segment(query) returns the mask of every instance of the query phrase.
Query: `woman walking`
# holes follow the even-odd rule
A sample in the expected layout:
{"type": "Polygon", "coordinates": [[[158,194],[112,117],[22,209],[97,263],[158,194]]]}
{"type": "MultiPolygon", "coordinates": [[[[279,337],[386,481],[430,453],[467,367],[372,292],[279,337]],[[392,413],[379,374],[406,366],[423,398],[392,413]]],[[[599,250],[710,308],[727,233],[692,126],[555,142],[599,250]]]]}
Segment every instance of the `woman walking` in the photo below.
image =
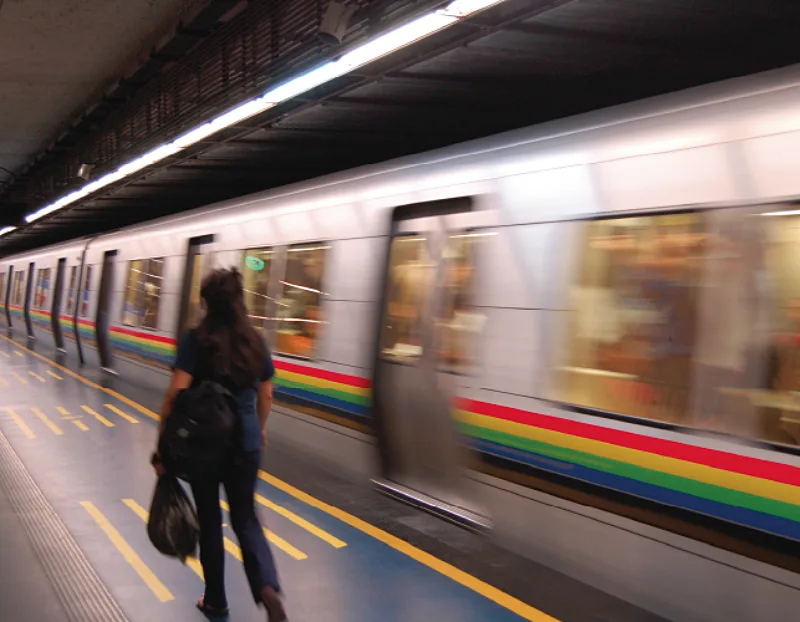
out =
{"type": "MultiPolygon", "coordinates": [[[[241,274],[235,270],[216,270],[204,280],[200,291],[206,313],[199,326],[188,333],[179,346],[171,382],[161,409],[160,438],[178,392],[206,380],[213,380],[227,388],[236,398],[242,435],[240,445],[226,462],[219,477],[190,482],[200,525],[200,558],[206,582],[205,593],[196,606],[207,615],[225,616],[228,612],[224,581],[224,551],[219,489],[224,486],[230,509],[231,525],[240,543],[246,575],[256,604],[265,606],[269,622],[286,621],[274,559],[255,512],[254,496],[262,450],[266,447],[266,424],[272,401],[272,378],[275,372],[269,351],[264,341],[251,325],[245,309],[241,274]]],[[[164,471],[156,454],[154,462],[159,473],[164,471]]]]}

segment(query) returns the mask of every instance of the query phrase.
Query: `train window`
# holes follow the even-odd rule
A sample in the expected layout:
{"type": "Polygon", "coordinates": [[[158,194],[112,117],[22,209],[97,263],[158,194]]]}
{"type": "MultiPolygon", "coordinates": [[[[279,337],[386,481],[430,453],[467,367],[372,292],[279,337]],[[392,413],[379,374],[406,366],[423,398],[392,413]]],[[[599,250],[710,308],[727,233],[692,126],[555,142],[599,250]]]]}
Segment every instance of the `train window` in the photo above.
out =
{"type": "Polygon", "coordinates": [[[15,272],[13,277],[12,298],[11,305],[20,306],[23,304],[25,291],[24,288],[24,272],[22,271],[15,272]]]}
{"type": "Polygon", "coordinates": [[[318,329],[322,321],[322,299],[326,294],[321,289],[326,253],[330,246],[319,244],[293,245],[288,248],[284,278],[280,281],[282,291],[277,302],[278,329],[276,339],[276,352],[306,357],[314,356],[318,333],[318,329]]]}
{"type": "Polygon", "coordinates": [[[738,262],[721,277],[729,290],[736,281],[742,302],[737,312],[726,299],[718,302],[720,310],[716,317],[709,311],[709,323],[721,331],[734,332],[730,327],[738,328],[737,334],[727,342],[728,347],[741,356],[749,354],[744,365],[738,365],[738,378],[731,375],[700,378],[726,398],[728,409],[735,407],[726,418],[708,421],[711,426],[724,426],[733,433],[748,433],[764,440],[795,445],[800,444],[800,301],[800,221],[797,204],[783,209],[771,209],[743,222],[738,220],[739,227],[727,248],[720,246],[717,273],[722,272],[726,255],[739,255],[738,262]],[[731,277],[732,268],[738,268],[739,278],[731,277]],[[736,385],[730,381],[740,379],[736,385]]]}
{"type": "Polygon", "coordinates": [[[437,355],[440,367],[457,371],[466,371],[474,365],[476,339],[485,322],[485,315],[475,308],[474,291],[476,246],[488,236],[494,235],[494,232],[461,232],[448,236],[443,255],[443,280],[441,294],[441,303],[438,307],[436,315],[437,355]]]}
{"type": "Polygon", "coordinates": [[[246,249],[243,254],[242,269],[245,294],[245,302],[252,325],[266,335],[269,330],[268,322],[270,321],[271,307],[270,303],[274,302],[269,296],[269,278],[275,251],[269,248],[246,249]]]}
{"type": "Polygon", "coordinates": [[[430,288],[430,280],[434,275],[435,266],[430,259],[427,238],[420,236],[404,236],[395,238],[392,242],[388,275],[389,284],[381,342],[382,355],[386,358],[411,363],[423,354],[422,333],[423,314],[427,305],[430,288]]]}
{"type": "Polygon", "coordinates": [[[633,218],[600,220],[586,223],[583,251],[577,279],[570,292],[570,323],[567,333],[566,364],[557,368],[555,378],[556,400],[629,415],[687,424],[695,344],[698,304],[706,247],[706,221],[703,214],[685,213],[633,218]]]}
{"type": "Polygon", "coordinates": [[[191,268],[191,282],[186,319],[186,326],[195,326],[200,322],[202,310],[201,299],[200,293],[204,274],[204,268],[206,260],[206,256],[201,253],[197,253],[192,257],[191,268]]]}
{"type": "Polygon", "coordinates": [[[77,284],[78,266],[72,266],[70,272],[70,277],[68,285],[66,308],[66,315],[70,316],[74,313],[75,297],[77,284]]]}
{"type": "Polygon", "coordinates": [[[129,326],[151,329],[157,329],[158,318],[159,300],[162,284],[164,264],[164,258],[150,259],[129,261],[129,270],[122,314],[122,323],[129,326]]]}
{"type": "Polygon", "coordinates": [[[36,284],[34,294],[33,309],[44,309],[46,306],[48,301],[50,288],[50,280],[51,268],[38,269],[36,284]]]}
{"type": "Polygon", "coordinates": [[[89,313],[90,294],[92,271],[92,266],[88,264],[85,268],[85,273],[82,290],[79,317],[87,317],[89,313]]]}
{"type": "Polygon", "coordinates": [[[0,307],[4,307],[6,303],[6,290],[5,286],[6,282],[6,275],[4,272],[0,274],[0,307]]]}

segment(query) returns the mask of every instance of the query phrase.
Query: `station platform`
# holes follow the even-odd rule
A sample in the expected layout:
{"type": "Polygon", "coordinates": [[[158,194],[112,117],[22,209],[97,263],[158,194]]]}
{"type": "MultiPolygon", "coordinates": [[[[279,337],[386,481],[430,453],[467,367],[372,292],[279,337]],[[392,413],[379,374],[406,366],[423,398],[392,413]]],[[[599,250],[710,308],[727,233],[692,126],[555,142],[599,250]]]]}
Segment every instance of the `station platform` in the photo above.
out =
{"type": "MultiPolygon", "coordinates": [[[[100,373],[76,368],[69,360],[58,362],[0,335],[0,617],[3,621],[54,620],[157,622],[206,619],[193,607],[203,590],[200,565],[192,561],[185,566],[158,553],[148,541],[145,526],[155,478],[148,461],[155,442],[158,396],[120,378],[106,381],[100,373]]],[[[655,622],[659,618],[499,547],[487,537],[466,531],[379,494],[372,488],[332,473],[313,460],[271,442],[265,454],[256,500],[258,510],[278,563],[290,620],[335,622],[498,621],[574,621],[655,622]]],[[[230,526],[226,526],[226,573],[231,621],[250,622],[267,618],[252,602],[241,565],[241,554],[230,526]]]]}

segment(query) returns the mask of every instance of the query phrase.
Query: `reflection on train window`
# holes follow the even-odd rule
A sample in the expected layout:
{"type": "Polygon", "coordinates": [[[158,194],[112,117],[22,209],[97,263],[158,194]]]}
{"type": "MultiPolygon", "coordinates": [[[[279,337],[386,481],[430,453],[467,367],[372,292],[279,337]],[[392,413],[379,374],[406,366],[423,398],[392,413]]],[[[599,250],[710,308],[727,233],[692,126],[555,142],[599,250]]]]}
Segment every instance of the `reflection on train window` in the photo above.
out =
{"type": "Polygon", "coordinates": [[[437,356],[440,367],[456,371],[466,371],[475,364],[475,350],[477,338],[485,323],[485,315],[475,307],[475,258],[476,246],[495,232],[467,232],[451,234],[447,239],[442,258],[443,280],[436,320],[437,356]]]}
{"type": "Polygon", "coordinates": [[[320,327],[323,321],[322,314],[322,298],[327,295],[321,290],[326,253],[330,246],[318,244],[293,245],[287,249],[286,266],[283,279],[280,280],[281,292],[277,302],[278,328],[276,338],[276,352],[306,357],[313,357],[320,327]]]}
{"type": "Polygon", "coordinates": [[[11,304],[17,306],[22,306],[24,299],[24,272],[18,271],[13,274],[12,295],[12,299],[11,304]]]}
{"type": "Polygon", "coordinates": [[[556,370],[556,398],[566,402],[646,418],[686,423],[695,340],[699,291],[706,243],[705,220],[702,214],[689,213],[658,216],[594,221],[586,224],[586,235],[578,278],[571,291],[566,364],[556,370]]]}
{"type": "Polygon", "coordinates": [[[70,316],[74,313],[75,297],[78,274],[78,266],[72,266],[70,272],[70,277],[68,285],[67,301],[66,306],[66,315],[70,316]]]}
{"type": "Polygon", "coordinates": [[[36,284],[34,294],[33,309],[44,309],[48,301],[50,288],[50,278],[51,268],[38,269],[36,284]]]}
{"type": "Polygon", "coordinates": [[[244,285],[245,304],[253,326],[266,335],[270,329],[268,323],[274,312],[270,303],[274,302],[269,295],[269,280],[274,252],[271,248],[247,249],[243,254],[243,265],[242,269],[244,285]]]}
{"type": "Polygon", "coordinates": [[[5,306],[6,302],[6,273],[0,273],[0,307],[5,306]]]}
{"type": "Polygon", "coordinates": [[[79,316],[82,317],[87,317],[89,313],[90,291],[91,286],[92,266],[88,265],[85,269],[85,273],[82,290],[79,316]]]}
{"type": "Polygon", "coordinates": [[[190,327],[198,325],[201,319],[202,309],[200,293],[202,284],[202,279],[204,275],[205,255],[201,253],[193,255],[192,261],[191,278],[192,278],[186,317],[185,320],[185,325],[190,327]]]}
{"type": "MultiPolygon", "coordinates": [[[[766,243],[763,247],[751,246],[742,251],[754,269],[750,270],[749,280],[743,284],[750,300],[756,299],[768,302],[741,320],[751,343],[758,344],[763,335],[767,335],[765,351],[760,365],[753,361],[745,368],[750,373],[749,382],[744,388],[750,389],[748,400],[756,410],[754,434],[766,440],[789,444],[800,444],[800,218],[795,204],[783,210],[770,210],[758,220],[764,223],[766,243]]],[[[726,396],[729,400],[736,397],[729,392],[726,396]]],[[[751,235],[752,225],[747,233],[751,235]]],[[[743,396],[739,395],[739,405],[743,396]]]]}
{"type": "Polygon", "coordinates": [[[153,259],[135,260],[130,262],[122,315],[122,323],[129,326],[151,329],[157,329],[159,299],[161,291],[163,276],[164,258],[155,258],[153,259]]]}
{"type": "Polygon", "coordinates": [[[431,281],[435,273],[435,266],[430,258],[427,238],[420,236],[396,237],[392,242],[388,279],[388,292],[382,332],[381,345],[382,355],[386,358],[400,361],[411,362],[419,358],[423,352],[422,328],[430,290],[431,281]]]}

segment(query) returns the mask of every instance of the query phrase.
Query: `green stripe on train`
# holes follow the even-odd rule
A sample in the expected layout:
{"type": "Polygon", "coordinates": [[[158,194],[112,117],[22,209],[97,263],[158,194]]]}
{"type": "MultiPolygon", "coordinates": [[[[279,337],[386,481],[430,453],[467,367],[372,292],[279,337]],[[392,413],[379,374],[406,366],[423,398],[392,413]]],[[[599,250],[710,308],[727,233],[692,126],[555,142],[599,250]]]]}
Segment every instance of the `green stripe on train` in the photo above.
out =
{"type": "Polygon", "coordinates": [[[590,454],[467,424],[459,424],[459,427],[466,435],[507,446],[635,480],[733,506],[745,508],[800,522],[800,506],[754,495],[638,466],[628,463],[601,457],[590,454]]]}
{"type": "Polygon", "coordinates": [[[278,386],[291,389],[293,388],[312,392],[355,404],[363,406],[370,406],[370,401],[368,397],[351,394],[343,391],[318,387],[308,384],[295,382],[281,377],[277,375],[273,382],[278,386]]]}

